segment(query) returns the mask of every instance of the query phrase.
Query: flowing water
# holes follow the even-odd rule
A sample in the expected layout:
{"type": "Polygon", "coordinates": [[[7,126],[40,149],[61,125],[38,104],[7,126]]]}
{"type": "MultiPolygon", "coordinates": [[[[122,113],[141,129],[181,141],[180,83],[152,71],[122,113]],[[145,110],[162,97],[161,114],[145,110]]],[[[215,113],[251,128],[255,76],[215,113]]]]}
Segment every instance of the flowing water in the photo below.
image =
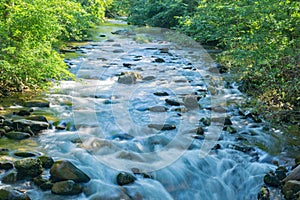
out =
{"type": "Polygon", "coordinates": [[[164,29],[142,28],[133,31],[123,24],[107,24],[99,27],[98,34],[106,34],[95,38],[95,41],[84,44],[77,49],[81,56],[65,60],[80,81],[64,81],[48,96],[53,114],[60,118],[62,123],[70,127],[70,131],[49,130],[40,136],[39,142],[48,155],[56,159],[68,159],[90,176],[91,180],[82,194],[77,196],[61,196],[53,195],[49,192],[31,191],[30,196],[34,199],[151,199],[157,200],[182,199],[222,200],[226,199],[235,200],[256,199],[258,192],[263,184],[263,178],[266,173],[276,167],[270,163],[277,159],[264,150],[281,151],[280,132],[272,131],[265,122],[259,123],[242,115],[237,106],[245,100],[235,84],[226,85],[215,63],[204,49],[184,36],[175,34],[164,29]],[[137,179],[133,184],[118,186],[116,176],[121,171],[134,172],[137,179]],[[232,126],[237,131],[223,130],[227,116],[232,120],[232,126]],[[204,135],[196,133],[199,126],[204,127],[204,135]],[[176,101],[174,105],[166,104],[167,99],[176,101]],[[129,29],[115,34],[110,33],[125,28],[129,29]],[[125,80],[126,84],[121,81],[123,77],[131,78],[125,80]]]}

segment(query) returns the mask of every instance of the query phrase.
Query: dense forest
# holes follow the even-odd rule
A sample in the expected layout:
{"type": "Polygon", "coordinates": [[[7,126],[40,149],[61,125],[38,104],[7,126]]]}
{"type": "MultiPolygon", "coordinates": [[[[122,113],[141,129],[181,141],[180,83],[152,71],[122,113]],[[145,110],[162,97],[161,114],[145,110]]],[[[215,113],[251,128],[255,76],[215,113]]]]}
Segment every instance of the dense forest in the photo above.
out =
{"type": "Polygon", "coordinates": [[[299,64],[300,2],[293,0],[263,0],[259,1],[251,0],[216,0],[212,1],[202,0],[69,0],[56,1],[52,0],[1,0],[0,9],[0,91],[3,96],[12,91],[22,91],[27,88],[34,89],[43,88],[52,80],[59,80],[74,77],[68,71],[63,59],[58,50],[63,41],[80,41],[88,38],[88,30],[97,25],[106,17],[127,16],[128,24],[143,26],[156,26],[174,29],[186,34],[202,44],[215,46],[223,51],[216,58],[218,62],[228,68],[236,78],[237,82],[241,84],[241,89],[260,101],[251,101],[259,109],[267,109],[272,110],[272,117],[278,120],[297,121],[294,111],[300,106],[300,68],[299,64]]]}

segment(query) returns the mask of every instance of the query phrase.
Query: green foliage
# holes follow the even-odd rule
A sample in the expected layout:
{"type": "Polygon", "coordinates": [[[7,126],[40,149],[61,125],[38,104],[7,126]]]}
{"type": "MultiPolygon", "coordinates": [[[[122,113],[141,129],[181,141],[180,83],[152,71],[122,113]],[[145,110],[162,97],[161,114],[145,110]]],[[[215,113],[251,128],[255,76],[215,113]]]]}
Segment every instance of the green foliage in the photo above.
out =
{"type": "Polygon", "coordinates": [[[63,61],[62,57],[54,48],[61,40],[68,41],[81,40],[87,38],[87,30],[96,22],[100,21],[104,15],[105,1],[99,0],[80,1],[64,0],[56,1],[58,0],[0,0],[0,94],[12,91],[21,91],[25,88],[37,89],[45,87],[53,80],[59,80],[74,77],[68,70],[66,65],[63,61]]]}
{"type": "Polygon", "coordinates": [[[179,30],[191,36],[196,40],[203,44],[214,44],[224,49],[223,53],[218,56],[218,60],[227,66],[238,75],[238,79],[243,85],[243,90],[261,99],[272,107],[283,109],[292,109],[296,106],[300,106],[300,89],[299,48],[300,16],[299,9],[300,5],[299,1],[281,0],[263,0],[259,1],[245,0],[233,1],[217,0],[212,2],[203,0],[198,5],[196,12],[181,17],[179,30]]]}
{"type": "Polygon", "coordinates": [[[129,10],[128,22],[133,24],[140,25],[146,25],[169,28],[178,25],[178,17],[183,16],[185,13],[190,12],[195,8],[196,2],[195,0],[137,0],[135,1],[131,0],[129,4],[130,5],[129,10]]]}

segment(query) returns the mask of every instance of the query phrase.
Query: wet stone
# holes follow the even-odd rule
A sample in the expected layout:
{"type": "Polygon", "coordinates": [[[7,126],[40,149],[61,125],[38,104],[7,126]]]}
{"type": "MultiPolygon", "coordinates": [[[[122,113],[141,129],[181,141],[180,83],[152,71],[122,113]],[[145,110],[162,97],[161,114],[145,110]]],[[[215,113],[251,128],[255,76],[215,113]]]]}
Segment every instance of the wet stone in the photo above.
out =
{"type": "Polygon", "coordinates": [[[25,102],[25,106],[28,107],[50,107],[50,103],[44,100],[31,100],[33,101],[29,101],[25,102]]]}
{"type": "Polygon", "coordinates": [[[10,172],[3,177],[1,181],[3,182],[1,183],[8,184],[15,184],[18,180],[17,173],[16,171],[12,171],[10,172]]]}
{"type": "Polygon", "coordinates": [[[9,170],[13,168],[13,163],[9,162],[7,162],[3,161],[5,162],[0,162],[0,169],[7,170],[9,170]]]}
{"type": "Polygon", "coordinates": [[[10,139],[17,140],[21,140],[26,139],[32,136],[28,133],[22,132],[13,131],[11,132],[5,133],[5,136],[10,139]]]}
{"type": "Polygon", "coordinates": [[[179,102],[175,100],[169,99],[165,99],[165,101],[168,105],[175,106],[180,106],[181,105],[180,102],[179,102]]]}
{"type": "Polygon", "coordinates": [[[40,175],[43,171],[42,164],[40,160],[35,158],[23,158],[25,159],[18,160],[14,162],[14,166],[17,170],[18,174],[18,179],[31,178],[33,178],[40,175]]]}
{"type": "Polygon", "coordinates": [[[281,185],[281,181],[277,175],[273,172],[270,172],[264,176],[264,183],[270,186],[275,187],[279,187],[281,185]]]}
{"type": "Polygon", "coordinates": [[[63,160],[59,160],[61,161],[56,161],[53,165],[50,170],[51,178],[52,181],[55,182],[67,180],[72,180],[78,183],[84,182],[85,183],[90,181],[90,179],[86,174],[71,163],[71,162],[63,160]]]}
{"type": "Polygon", "coordinates": [[[294,180],[290,180],[288,181],[284,184],[284,185],[282,189],[282,191],[284,195],[287,200],[295,200],[300,198],[299,196],[300,188],[300,181],[294,180]]]}
{"type": "Polygon", "coordinates": [[[24,116],[28,116],[32,113],[27,110],[21,110],[19,111],[13,114],[16,114],[14,115],[24,116]]]}
{"type": "Polygon", "coordinates": [[[258,200],[270,200],[270,194],[269,189],[265,186],[263,186],[260,190],[257,197],[258,200]]]}
{"type": "Polygon", "coordinates": [[[132,183],[137,179],[131,174],[127,172],[120,172],[117,176],[117,184],[122,186],[125,185],[132,183]]]}
{"type": "Polygon", "coordinates": [[[156,58],[154,61],[158,63],[164,63],[166,61],[164,59],[160,58],[156,58]]]}
{"type": "Polygon", "coordinates": [[[0,199],[3,200],[30,200],[30,197],[26,194],[25,194],[18,190],[14,189],[11,187],[5,187],[0,189],[0,199]]]}
{"type": "Polygon", "coordinates": [[[81,193],[82,191],[82,186],[77,183],[76,183],[72,180],[66,180],[68,181],[63,181],[54,183],[54,184],[51,190],[52,192],[52,193],[60,195],[76,195],[81,193]]]}
{"type": "Polygon", "coordinates": [[[170,124],[149,124],[148,127],[151,128],[158,130],[165,131],[169,130],[173,130],[176,129],[176,125],[170,124]]]}
{"type": "Polygon", "coordinates": [[[154,92],[153,94],[157,96],[168,96],[170,95],[166,92],[154,92]]]}
{"type": "Polygon", "coordinates": [[[41,162],[42,163],[42,167],[46,169],[50,169],[54,163],[54,162],[53,158],[52,158],[48,156],[39,156],[38,158],[41,162]]]}
{"type": "Polygon", "coordinates": [[[230,117],[226,117],[225,120],[224,125],[233,125],[230,119],[230,117]]]}

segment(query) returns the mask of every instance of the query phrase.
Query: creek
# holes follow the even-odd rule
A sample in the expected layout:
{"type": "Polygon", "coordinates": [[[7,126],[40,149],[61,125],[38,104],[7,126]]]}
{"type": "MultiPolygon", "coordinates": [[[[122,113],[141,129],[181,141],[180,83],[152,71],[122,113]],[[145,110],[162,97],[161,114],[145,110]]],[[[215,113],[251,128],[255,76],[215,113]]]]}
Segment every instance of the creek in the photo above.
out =
{"type": "Polygon", "coordinates": [[[185,36],[164,29],[152,28],[132,28],[119,22],[112,21],[100,27],[94,40],[72,48],[80,55],[66,60],[71,70],[76,76],[78,81],[64,80],[46,96],[51,105],[49,112],[59,119],[61,124],[68,127],[68,131],[51,129],[44,132],[38,139],[39,146],[50,156],[57,160],[69,160],[88,175],[91,179],[85,186],[84,192],[75,196],[60,196],[38,190],[27,191],[32,199],[139,199],[199,199],[206,200],[233,199],[237,200],[256,199],[260,189],[264,184],[263,178],[266,173],[277,168],[273,163],[285,164],[292,161],[283,158],[281,132],[273,129],[256,115],[246,110],[241,110],[240,105],[245,101],[245,97],[238,89],[236,84],[227,84],[217,65],[204,48],[185,36]],[[116,181],[116,176],[121,170],[134,174],[136,180],[131,184],[119,186],[116,181]]]}

